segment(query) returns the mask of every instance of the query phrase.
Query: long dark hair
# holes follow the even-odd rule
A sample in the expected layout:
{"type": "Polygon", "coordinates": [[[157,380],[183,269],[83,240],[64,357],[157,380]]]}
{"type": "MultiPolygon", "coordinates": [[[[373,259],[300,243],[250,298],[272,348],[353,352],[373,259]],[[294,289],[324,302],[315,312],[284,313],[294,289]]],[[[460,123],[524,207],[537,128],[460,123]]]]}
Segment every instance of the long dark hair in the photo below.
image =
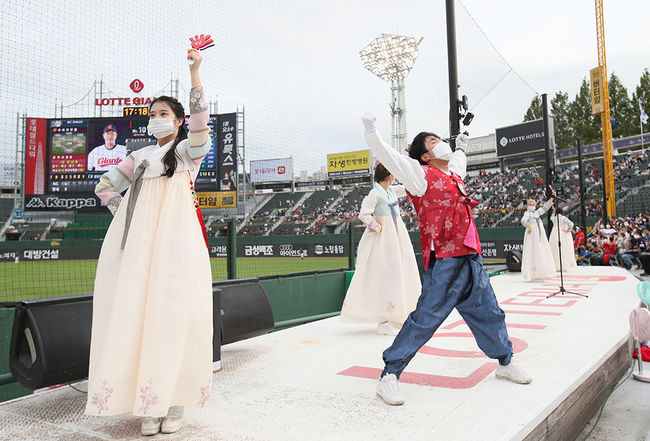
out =
{"type": "Polygon", "coordinates": [[[161,96],[152,100],[149,106],[149,111],[155,102],[164,102],[168,104],[173,112],[176,118],[183,119],[183,123],[179,128],[178,133],[171,147],[166,153],[163,158],[163,162],[165,166],[165,171],[161,176],[173,177],[177,164],[176,147],[180,142],[188,137],[184,124],[185,112],[181,103],[175,98],[167,96],[161,96]]]}

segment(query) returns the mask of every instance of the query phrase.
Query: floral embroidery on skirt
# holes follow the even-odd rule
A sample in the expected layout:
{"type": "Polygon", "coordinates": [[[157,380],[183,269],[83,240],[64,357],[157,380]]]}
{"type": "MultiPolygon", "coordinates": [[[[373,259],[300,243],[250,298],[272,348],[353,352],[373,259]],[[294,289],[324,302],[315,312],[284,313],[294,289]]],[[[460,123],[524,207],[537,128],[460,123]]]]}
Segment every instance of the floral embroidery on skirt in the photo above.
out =
{"type": "Polygon", "coordinates": [[[211,385],[212,381],[209,381],[207,385],[201,388],[201,397],[199,401],[199,403],[200,407],[204,407],[209,398],[211,390],[211,385]]]}
{"type": "Polygon", "coordinates": [[[156,404],[158,400],[158,396],[154,392],[152,386],[152,380],[150,379],[145,387],[140,389],[142,402],[142,407],[141,405],[140,410],[146,414],[149,409],[150,409],[152,405],[156,404]]]}
{"type": "Polygon", "coordinates": [[[92,403],[97,406],[99,412],[104,411],[109,409],[107,403],[109,398],[113,392],[113,388],[108,387],[108,383],[106,379],[104,379],[101,389],[93,395],[92,399],[92,403]]]}

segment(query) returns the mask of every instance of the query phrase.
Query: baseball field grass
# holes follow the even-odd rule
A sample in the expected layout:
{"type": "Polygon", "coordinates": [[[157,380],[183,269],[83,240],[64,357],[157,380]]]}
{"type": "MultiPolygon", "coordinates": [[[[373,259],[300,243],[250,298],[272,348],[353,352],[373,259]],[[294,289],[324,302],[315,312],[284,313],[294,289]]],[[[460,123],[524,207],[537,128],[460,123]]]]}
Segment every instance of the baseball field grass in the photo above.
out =
{"type": "MultiPolygon", "coordinates": [[[[92,292],[97,263],[96,259],[83,260],[22,261],[18,263],[8,262],[0,263],[0,302],[12,302],[22,300],[90,293],[92,292]]],[[[345,257],[308,257],[303,259],[290,257],[268,257],[260,258],[251,257],[237,259],[237,278],[254,277],[320,270],[343,268],[347,267],[349,260],[345,257]]],[[[211,258],[211,264],[213,280],[223,280],[227,278],[226,258],[211,258]]]]}

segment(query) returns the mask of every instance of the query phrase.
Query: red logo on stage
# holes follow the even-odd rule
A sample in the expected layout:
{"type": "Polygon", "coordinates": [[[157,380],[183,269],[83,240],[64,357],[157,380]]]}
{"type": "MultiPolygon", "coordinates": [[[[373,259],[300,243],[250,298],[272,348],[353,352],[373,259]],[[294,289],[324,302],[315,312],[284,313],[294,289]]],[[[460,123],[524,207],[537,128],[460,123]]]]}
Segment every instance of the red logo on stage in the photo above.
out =
{"type": "Polygon", "coordinates": [[[286,169],[285,166],[278,166],[278,170],[277,168],[278,174],[284,174],[286,173],[286,169]]]}
{"type": "Polygon", "coordinates": [[[138,79],[134,79],[130,84],[130,86],[129,86],[133,92],[138,93],[144,88],[144,86],[142,82],[138,79]]]}

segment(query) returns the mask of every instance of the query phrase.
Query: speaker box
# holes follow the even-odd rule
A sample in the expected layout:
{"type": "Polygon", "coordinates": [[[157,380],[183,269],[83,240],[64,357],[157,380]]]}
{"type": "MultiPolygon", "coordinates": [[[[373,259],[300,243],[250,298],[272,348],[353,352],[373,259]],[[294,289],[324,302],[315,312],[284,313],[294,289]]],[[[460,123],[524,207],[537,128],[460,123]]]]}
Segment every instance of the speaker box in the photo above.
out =
{"type": "Polygon", "coordinates": [[[506,265],[509,271],[514,272],[520,272],[521,270],[522,256],[522,252],[519,250],[510,250],[505,253],[506,265]]]}
{"type": "Polygon", "coordinates": [[[220,315],[221,307],[221,296],[222,292],[220,288],[213,287],[212,292],[213,290],[213,370],[217,371],[221,369],[221,319],[220,315]]]}
{"type": "Polygon", "coordinates": [[[219,282],[213,282],[213,288],[221,288],[221,308],[220,312],[221,324],[221,341],[223,345],[268,333],[274,328],[274,317],[266,293],[257,278],[243,279],[230,280],[219,282]]]}
{"type": "MultiPolygon", "coordinates": [[[[16,308],[12,332],[9,361],[11,373],[18,382],[27,388],[32,390],[53,385],[82,380],[88,376],[88,372],[92,319],[92,295],[80,295],[37,300],[24,301],[16,308]]],[[[222,338],[221,325],[221,288],[213,287],[213,361],[216,367],[221,359],[221,342],[222,338]]]]}
{"type": "Polygon", "coordinates": [[[13,327],[9,361],[11,374],[24,386],[32,390],[43,387],[83,379],[88,375],[92,313],[92,295],[84,295],[31,301],[24,301],[16,308],[13,327]]]}

